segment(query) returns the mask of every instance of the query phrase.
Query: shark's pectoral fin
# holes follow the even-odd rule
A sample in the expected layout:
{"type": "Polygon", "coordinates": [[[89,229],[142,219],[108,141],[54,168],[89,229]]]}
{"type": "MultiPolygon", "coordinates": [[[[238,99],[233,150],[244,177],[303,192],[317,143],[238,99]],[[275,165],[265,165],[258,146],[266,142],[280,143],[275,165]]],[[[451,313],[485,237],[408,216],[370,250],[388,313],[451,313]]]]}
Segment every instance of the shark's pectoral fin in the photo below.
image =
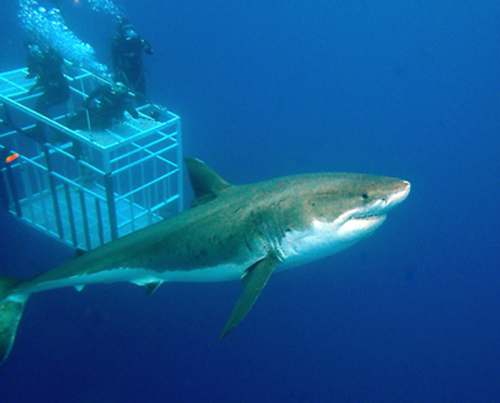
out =
{"type": "Polygon", "coordinates": [[[82,256],[87,253],[87,251],[80,248],[77,248],[75,251],[75,253],[74,258],[78,258],[78,257],[82,256]]]}
{"type": "Polygon", "coordinates": [[[231,315],[220,335],[220,339],[224,337],[241,321],[251,308],[263,289],[279,261],[274,255],[268,255],[248,269],[248,271],[242,279],[243,292],[232,311],[231,315]]]}
{"type": "Polygon", "coordinates": [[[163,282],[157,281],[153,282],[151,282],[143,285],[147,295],[148,296],[152,295],[158,288],[162,283],[163,282]]]}

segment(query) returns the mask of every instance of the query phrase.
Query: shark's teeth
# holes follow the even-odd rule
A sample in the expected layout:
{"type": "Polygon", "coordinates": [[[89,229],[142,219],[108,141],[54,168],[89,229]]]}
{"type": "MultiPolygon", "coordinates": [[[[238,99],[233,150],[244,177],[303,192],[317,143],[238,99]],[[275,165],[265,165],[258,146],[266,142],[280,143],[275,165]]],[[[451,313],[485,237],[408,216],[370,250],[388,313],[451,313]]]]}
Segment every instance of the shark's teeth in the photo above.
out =
{"type": "Polygon", "coordinates": [[[351,217],[354,219],[361,220],[363,220],[378,219],[384,216],[385,215],[375,214],[369,214],[367,215],[363,215],[351,217]]]}

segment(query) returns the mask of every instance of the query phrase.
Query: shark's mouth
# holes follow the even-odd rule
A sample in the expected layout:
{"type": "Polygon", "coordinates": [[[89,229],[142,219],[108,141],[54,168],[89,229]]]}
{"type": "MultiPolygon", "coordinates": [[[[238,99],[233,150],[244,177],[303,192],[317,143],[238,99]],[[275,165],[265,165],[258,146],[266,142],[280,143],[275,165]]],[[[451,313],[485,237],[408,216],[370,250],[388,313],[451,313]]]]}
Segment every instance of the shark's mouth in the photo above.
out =
{"type": "Polygon", "coordinates": [[[384,214],[367,214],[365,215],[354,216],[350,218],[352,219],[357,220],[376,220],[385,218],[387,216],[384,214]]]}
{"type": "Polygon", "coordinates": [[[384,222],[386,218],[386,214],[361,214],[352,216],[345,222],[344,222],[339,230],[339,235],[347,239],[351,239],[362,238],[370,234],[384,222]]]}
{"type": "Polygon", "coordinates": [[[361,213],[357,213],[359,214],[354,214],[350,217],[348,218],[346,222],[353,220],[367,221],[374,220],[380,220],[386,218],[386,215],[381,213],[367,213],[365,214],[361,213]]]}

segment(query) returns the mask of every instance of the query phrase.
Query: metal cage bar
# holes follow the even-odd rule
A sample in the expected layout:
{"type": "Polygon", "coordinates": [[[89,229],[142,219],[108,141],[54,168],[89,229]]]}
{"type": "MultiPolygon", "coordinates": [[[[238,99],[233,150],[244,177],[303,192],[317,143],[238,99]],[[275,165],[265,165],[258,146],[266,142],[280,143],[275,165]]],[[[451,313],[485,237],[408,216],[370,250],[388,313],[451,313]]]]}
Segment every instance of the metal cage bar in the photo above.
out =
{"type": "Polygon", "coordinates": [[[71,130],[65,122],[78,104],[97,86],[105,84],[104,80],[87,71],[73,67],[68,77],[71,97],[67,104],[55,107],[53,117],[40,114],[33,108],[41,93],[29,92],[35,81],[26,77],[26,68],[0,73],[0,156],[9,154],[13,150],[21,156],[16,160],[7,164],[4,156],[0,162],[1,198],[3,207],[32,225],[74,247],[88,250],[159,221],[171,214],[171,205],[181,212],[183,205],[181,118],[155,103],[138,106],[139,120],[126,115],[123,121],[105,130],[97,131],[71,130]],[[46,134],[40,139],[30,134],[41,126],[46,134]],[[84,152],[80,155],[73,155],[72,148],[78,143],[84,152]]]}

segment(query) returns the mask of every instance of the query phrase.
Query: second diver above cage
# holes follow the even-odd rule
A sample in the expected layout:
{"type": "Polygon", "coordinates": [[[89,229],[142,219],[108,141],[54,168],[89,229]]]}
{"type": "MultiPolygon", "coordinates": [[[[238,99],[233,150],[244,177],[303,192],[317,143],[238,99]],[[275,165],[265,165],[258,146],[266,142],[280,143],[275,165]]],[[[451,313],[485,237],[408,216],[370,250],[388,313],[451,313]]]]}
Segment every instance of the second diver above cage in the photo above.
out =
{"type": "Polygon", "coordinates": [[[153,50],[148,41],[141,37],[127,18],[123,17],[120,21],[117,27],[117,34],[112,38],[111,45],[111,50],[113,67],[115,74],[115,80],[124,82],[136,95],[136,100],[139,105],[147,103],[146,91],[145,72],[142,57],[143,52],[149,55],[153,55],[153,50]]]}

